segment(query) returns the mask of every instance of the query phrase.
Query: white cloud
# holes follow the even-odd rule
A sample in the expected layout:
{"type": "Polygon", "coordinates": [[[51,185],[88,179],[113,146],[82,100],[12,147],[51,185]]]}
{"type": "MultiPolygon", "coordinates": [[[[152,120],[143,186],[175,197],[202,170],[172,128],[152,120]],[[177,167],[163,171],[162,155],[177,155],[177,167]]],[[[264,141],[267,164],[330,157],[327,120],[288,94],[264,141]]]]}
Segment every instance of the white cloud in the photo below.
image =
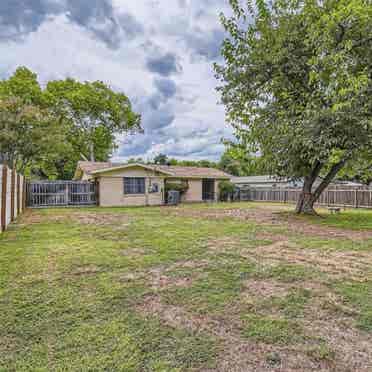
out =
{"type": "Polygon", "coordinates": [[[223,107],[216,104],[219,98],[215,90],[216,83],[212,66],[221,37],[222,30],[218,18],[219,12],[228,8],[228,0],[140,0],[134,1],[114,0],[112,8],[108,8],[115,18],[107,21],[107,28],[115,26],[115,43],[107,41],[106,22],[101,16],[99,25],[92,28],[92,18],[82,23],[77,10],[85,9],[90,0],[73,0],[85,4],[74,8],[74,19],[62,10],[49,15],[43,13],[43,21],[20,40],[14,38],[0,39],[1,70],[9,75],[18,65],[24,65],[36,72],[44,83],[50,79],[72,77],[81,80],[103,80],[114,88],[125,92],[141,114],[145,133],[127,137],[119,136],[120,148],[114,156],[115,160],[123,160],[132,156],[150,157],[159,152],[180,158],[199,158],[217,159],[223,149],[221,137],[231,136],[231,129],[225,124],[223,107]]]}

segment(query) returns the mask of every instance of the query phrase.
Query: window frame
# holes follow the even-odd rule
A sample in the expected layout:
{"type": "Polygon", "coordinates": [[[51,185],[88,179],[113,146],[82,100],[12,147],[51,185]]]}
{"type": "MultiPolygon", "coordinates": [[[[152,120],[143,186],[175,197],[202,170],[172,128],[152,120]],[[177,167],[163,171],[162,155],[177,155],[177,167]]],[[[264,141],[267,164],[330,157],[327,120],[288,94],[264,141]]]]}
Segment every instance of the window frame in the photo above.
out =
{"type": "Polygon", "coordinates": [[[123,191],[124,195],[145,195],[146,193],[146,177],[123,177],[123,191]],[[131,183],[126,183],[127,181],[131,183]]]}

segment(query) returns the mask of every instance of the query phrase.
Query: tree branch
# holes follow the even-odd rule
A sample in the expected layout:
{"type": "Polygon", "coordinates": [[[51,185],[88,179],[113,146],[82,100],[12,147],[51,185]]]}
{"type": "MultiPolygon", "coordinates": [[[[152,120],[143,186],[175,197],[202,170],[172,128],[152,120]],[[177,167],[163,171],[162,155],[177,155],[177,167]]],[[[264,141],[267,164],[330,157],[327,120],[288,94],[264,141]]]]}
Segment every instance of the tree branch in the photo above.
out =
{"type": "Polygon", "coordinates": [[[344,159],[339,162],[333,165],[330,170],[326,176],[317,188],[315,192],[314,193],[315,200],[317,200],[321,194],[334,178],[339,171],[343,168],[347,161],[347,159],[344,159]]]}
{"type": "Polygon", "coordinates": [[[318,160],[316,160],[314,164],[314,166],[310,176],[313,183],[319,175],[320,172],[323,167],[323,163],[322,163],[318,160]]]}

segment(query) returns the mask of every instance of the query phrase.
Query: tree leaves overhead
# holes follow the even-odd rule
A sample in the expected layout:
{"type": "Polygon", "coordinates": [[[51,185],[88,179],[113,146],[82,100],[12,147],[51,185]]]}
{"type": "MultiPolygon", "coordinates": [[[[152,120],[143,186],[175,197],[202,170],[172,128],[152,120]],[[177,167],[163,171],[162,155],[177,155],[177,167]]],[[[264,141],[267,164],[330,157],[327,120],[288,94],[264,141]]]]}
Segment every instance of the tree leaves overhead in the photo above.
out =
{"type": "Polygon", "coordinates": [[[102,82],[89,82],[81,83],[72,79],[67,79],[63,81],[53,81],[48,83],[46,91],[49,97],[49,101],[57,113],[70,121],[72,134],[80,136],[83,140],[83,145],[89,149],[89,153],[84,154],[92,160],[95,160],[97,152],[102,151],[102,139],[109,139],[111,146],[107,149],[112,151],[114,143],[114,134],[121,133],[131,130],[140,130],[140,116],[132,111],[131,105],[129,99],[122,93],[117,93],[112,90],[102,82]]]}
{"type": "MultiPolygon", "coordinates": [[[[221,82],[219,90],[227,112],[227,118],[234,128],[239,143],[245,145],[247,151],[260,151],[269,169],[273,174],[297,178],[308,177],[311,193],[314,179],[321,172],[329,171],[332,178],[351,159],[356,160],[362,151],[370,152],[372,147],[372,130],[371,123],[372,101],[372,3],[366,0],[285,1],[280,0],[270,3],[262,1],[248,2],[248,6],[242,6],[240,1],[235,0],[230,2],[234,13],[231,18],[221,17],[222,22],[229,35],[222,48],[225,64],[215,66],[216,74],[221,82]]],[[[314,197],[318,194],[315,190],[314,197]]]]}

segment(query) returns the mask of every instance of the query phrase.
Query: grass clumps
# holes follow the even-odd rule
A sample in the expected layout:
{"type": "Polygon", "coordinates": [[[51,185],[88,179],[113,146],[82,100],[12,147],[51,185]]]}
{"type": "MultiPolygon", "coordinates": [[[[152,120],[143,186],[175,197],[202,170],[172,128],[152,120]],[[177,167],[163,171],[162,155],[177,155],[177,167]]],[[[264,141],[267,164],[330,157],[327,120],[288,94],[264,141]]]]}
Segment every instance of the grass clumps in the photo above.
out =
{"type": "Polygon", "coordinates": [[[290,320],[258,315],[254,314],[244,315],[242,319],[244,324],[243,335],[245,337],[252,338],[258,341],[270,344],[289,344],[299,342],[303,337],[302,329],[298,323],[290,320]]]}
{"type": "Polygon", "coordinates": [[[316,273],[309,267],[304,266],[299,264],[294,264],[284,263],[270,266],[266,266],[256,273],[256,277],[264,279],[274,279],[282,282],[289,283],[306,280],[307,279],[312,279],[316,273]]]}
{"type": "Polygon", "coordinates": [[[306,349],[306,354],[312,359],[317,362],[329,362],[333,361],[335,357],[335,352],[323,341],[321,341],[316,345],[311,346],[306,349]]]}
{"type": "Polygon", "coordinates": [[[265,311],[274,312],[280,312],[284,316],[289,319],[298,317],[302,316],[304,309],[311,297],[311,291],[301,288],[295,288],[290,290],[288,294],[283,297],[272,296],[264,300],[258,305],[258,309],[265,311]]]}
{"type": "Polygon", "coordinates": [[[0,238],[0,371],[64,371],[109,370],[174,372],[203,370],[252,370],[267,366],[273,369],[308,370],[316,365],[334,370],[356,370],[361,366],[371,365],[372,357],[365,352],[371,345],[370,333],[372,329],[371,235],[367,232],[347,230],[334,235],[335,228],[325,226],[330,221],[348,230],[352,224],[362,221],[362,226],[370,226],[372,219],[372,211],[343,212],[339,215],[315,222],[305,218],[292,219],[301,228],[293,232],[286,217],[274,212],[284,210],[282,205],[258,203],[220,203],[146,208],[79,208],[28,210],[0,238]],[[337,345],[336,355],[327,345],[337,345]],[[250,353],[241,352],[249,344],[250,353]]]}
{"type": "Polygon", "coordinates": [[[341,282],[337,283],[335,287],[337,292],[343,297],[344,302],[356,309],[358,313],[357,318],[357,326],[365,331],[372,332],[372,280],[362,282],[355,282],[351,281],[345,282],[341,282]]]}
{"type": "Polygon", "coordinates": [[[254,272],[255,266],[247,262],[237,262],[233,263],[220,263],[215,266],[211,266],[203,268],[203,276],[189,287],[171,288],[163,292],[162,294],[166,302],[173,305],[181,305],[186,307],[195,312],[202,313],[215,313],[222,312],[226,305],[237,299],[242,289],[243,281],[254,272]]]}

